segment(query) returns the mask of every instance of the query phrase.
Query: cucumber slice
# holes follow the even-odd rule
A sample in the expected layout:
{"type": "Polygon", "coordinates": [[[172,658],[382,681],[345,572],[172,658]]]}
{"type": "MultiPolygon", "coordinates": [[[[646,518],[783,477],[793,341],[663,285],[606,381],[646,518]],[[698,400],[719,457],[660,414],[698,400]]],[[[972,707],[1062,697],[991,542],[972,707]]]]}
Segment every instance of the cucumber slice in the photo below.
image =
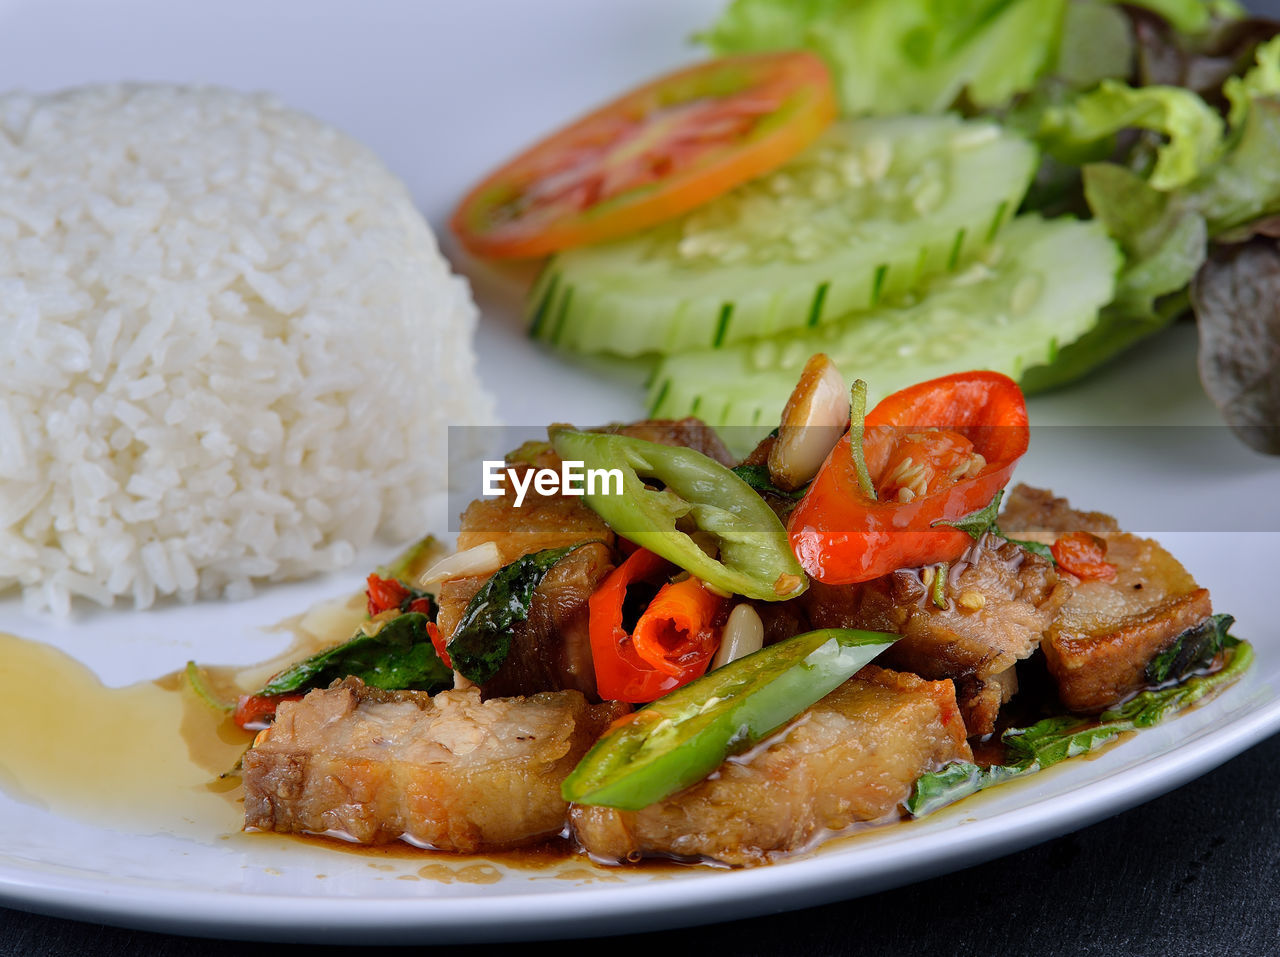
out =
{"type": "Polygon", "coordinates": [[[977,256],[1020,203],[1037,159],[1033,146],[987,121],[964,121],[954,116],[902,116],[838,122],[814,146],[775,172],[740,187],[678,219],[622,240],[565,251],[549,261],[529,298],[531,335],[576,351],[632,355],[720,346],[784,330],[818,326],[914,288],[927,276],[951,270],[977,256]]]}
{"type": "Polygon", "coordinates": [[[987,368],[1018,377],[1023,370],[1053,360],[1059,345],[1072,342],[1095,325],[1100,308],[1112,298],[1121,255],[1099,223],[1025,216],[1013,220],[982,259],[960,273],[937,278],[925,287],[919,300],[848,317],[814,331],[770,337],[720,350],[704,349],[664,359],[653,376],[650,397],[654,417],[698,416],[714,426],[758,426],[737,438],[739,446],[775,424],[806,360],[815,352],[826,352],[847,376],[865,378],[873,391],[872,401],[913,383],[957,371],[987,368]]]}

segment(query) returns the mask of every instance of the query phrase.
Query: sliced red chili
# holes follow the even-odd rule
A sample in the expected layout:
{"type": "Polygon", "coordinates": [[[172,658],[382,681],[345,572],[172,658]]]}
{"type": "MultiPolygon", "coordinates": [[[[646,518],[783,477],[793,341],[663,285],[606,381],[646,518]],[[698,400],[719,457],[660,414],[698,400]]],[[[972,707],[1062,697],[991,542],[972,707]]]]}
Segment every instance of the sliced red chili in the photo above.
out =
{"type": "Polygon", "coordinates": [[[233,717],[238,726],[246,730],[260,730],[269,726],[276,713],[278,706],[281,702],[300,700],[305,696],[301,693],[270,696],[266,695],[240,695],[233,717]]]}
{"type": "Polygon", "coordinates": [[[602,698],[635,703],[652,701],[682,684],[678,677],[653,667],[638,654],[624,623],[624,608],[629,587],[640,583],[659,584],[675,571],[673,565],[647,549],[636,550],[610,574],[589,598],[589,634],[598,692],[602,698]]]}
{"type": "Polygon", "coordinates": [[[1117,567],[1105,560],[1107,544],[1104,539],[1084,531],[1076,531],[1059,537],[1050,548],[1055,560],[1060,568],[1083,580],[1111,581],[1117,576],[1117,567]]]}
{"type": "Polygon", "coordinates": [[[1007,482],[1029,442],[1028,418],[1022,392],[1013,380],[999,373],[980,371],[950,375],[919,384],[886,397],[866,417],[862,447],[876,498],[869,496],[860,485],[848,433],[834,448],[805,495],[789,516],[788,529],[792,546],[808,574],[826,583],[838,584],[870,580],[898,569],[954,560],[972,543],[968,533],[936,523],[957,519],[985,507],[1007,482]]]}
{"type": "Polygon", "coordinates": [[[368,614],[372,617],[388,610],[399,610],[403,602],[410,597],[411,592],[405,585],[396,579],[385,579],[372,572],[367,579],[366,589],[368,614]]]}

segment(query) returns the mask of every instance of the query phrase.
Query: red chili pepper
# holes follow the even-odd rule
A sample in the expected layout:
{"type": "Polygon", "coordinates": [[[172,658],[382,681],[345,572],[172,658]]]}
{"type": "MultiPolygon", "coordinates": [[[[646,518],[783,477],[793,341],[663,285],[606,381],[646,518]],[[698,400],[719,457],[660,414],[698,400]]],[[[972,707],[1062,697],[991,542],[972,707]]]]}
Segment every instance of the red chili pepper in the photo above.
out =
{"type": "Polygon", "coordinates": [[[967,532],[934,523],[955,520],[985,507],[1008,481],[1030,438],[1023,394],[1013,380],[999,373],[979,371],[950,375],[916,385],[888,396],[866,416],[863,448],[867,470],[877,494],[872,500],[859,485],[848,433],[833,449],[802,500],[789,516],[788,529],[792,545],[806,573],[827,584],[867,581],[898,569],[955,560],[972,542],[967,532]]]}
{"type": "Polygon", "coordinates": [[[275,715],[278,706],[281,702],[301,700],[305,695],[298,693],[294,693],[275,696],[253,695],[241,695],[238,699],[233,718],[238,726],[246,730],[260,730],[269,726],[275,715]]]}
{"type": "Polygon", "coordinates": [[[447,667],[452,668],[452,663],[446,649],[447,642],[440,631],[436,623],[429,621],[426,626],[426,632],[439,658],[447,667]]]}
{"type": "Polygon", "coordinates": [[[639,655],[624,627],[624,605],[628,586],[641,582],[659,583],[669,575],[674,567],[664,559],[641,547],[635,551],[605,579],[589,598],[589,634],[598,692],[603,699],[636,703],[652,701],[684,683],[675,676],[655,668],[639,655]]]}
{"type": "Polygon", "coordinates": [[[366,589],[368,614],[372,617],[384,611],[392,609],[398,610],[411,593],[405,585],[396,579],[386,579],[379,577],[376,573],[372,573],[368,576],[366,589]]]}
{"type": "Polygon", "coordinates": [[[719,631],[725,599],[712,593],[697,579],[691,577],[662,587],[637,622],[632,635],[632,646],[639,657],[652,668],[678,679],[681,685],[687,683],[705,672],[719,645],[719,631]]]}
{"type": "Polygon", "coordinates": [[[1083,580],[1094,580],[1111,581],[1117,576],[1117,566],[1104,560],[1107,547],[1105,539],[1084,531],[1076,531],[1059,537],[1051,547],[1052,554],[1059,567],[1083,580]]]}

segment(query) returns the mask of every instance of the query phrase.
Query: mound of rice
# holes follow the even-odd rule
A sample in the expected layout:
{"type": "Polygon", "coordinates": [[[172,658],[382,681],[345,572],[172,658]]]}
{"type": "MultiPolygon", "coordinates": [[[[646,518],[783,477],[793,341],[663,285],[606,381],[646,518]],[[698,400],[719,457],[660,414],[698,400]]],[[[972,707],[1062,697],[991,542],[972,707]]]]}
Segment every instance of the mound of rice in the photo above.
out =
{"type": "Polygon", "coordinates": [[[428,496],[442,488],[447,426],[489,422],[492,404],[477,382],[471,339],[476,313],[465,281],[452,275],[406,189],[366,148],[326,125],[266,98],[204,88],[136,86],[82,88],[51,96],[0,95],[0,591],[20,584],[26,606],[66,613],[75,594],[108,605],[121,595],[146,608],[160,595],[245,597],[253,580],[291,578],[342,567],[381,530],[402,540],[426,530],[428,496]]]}

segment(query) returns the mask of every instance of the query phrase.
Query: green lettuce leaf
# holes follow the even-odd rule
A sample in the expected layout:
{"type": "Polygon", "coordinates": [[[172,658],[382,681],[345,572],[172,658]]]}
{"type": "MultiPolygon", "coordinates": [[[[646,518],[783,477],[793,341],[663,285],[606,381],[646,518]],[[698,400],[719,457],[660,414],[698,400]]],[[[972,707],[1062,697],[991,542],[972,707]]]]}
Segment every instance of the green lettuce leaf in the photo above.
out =
{"type": "Polygon", "coordinates": [[[1066,9],[1060,41],[1050,79],[1054,82],[1078,90],[1087,89],[1108,78],[1123,79],[1132,75],[1135,56],[1135,43],[1129,20],[1119,7],[1105,0],[1073,0],[1066,9]]]}
{"type": "Polygon", "coordinates": [[[1052,364],[1026,370],[1020,380],[1027,392],[1043,391],[1070,382],[1167,326],[1187,309],[1187,288],[1206,256],[1208,230],[1203,216],[1180,194],[1159,192],[1135,173],[1119,165],[1107,163],[1086,165],[1083,176],[1086,199],[1097,218],[1120,245],[1125,258],[1114,299],[1100,313],[1097,325],[1082,337],[1062,347],[1052,364]]]}
{"type": "Polygon", "coordinates": [[[1142,8],[1158,15],[1167,21],[1177,30],[1183,33],[1194,34],[1201,32],[1208,27],[1212,14],[1222,5],[1202,0],[1115,0],[1135,7],[1142,8]]]}
{"type": "Polygon", "coordinates": [[[1261,17],[1241,18],[1237,15],[1225,18],[1215,14],[1204,30],[1192,35],[1180,32],[1160,17],[1125,7],[1131,18],[1136,57],[1135,86],[1161,85],[1183,87],[1201,96],[1212,106],[1225,113],[1227,104],[1222,88],[1229,78],[1245,73],[1254,62],[1256,47],[1280,33],[1280,22],[1261,17]]]}
{"type": "Polygon", "coordinates": [[[850,114],[882,114],[943,111],[961,99],[974,108],[998,107],[1029,88],[1054,63],[1066,0],[734,0],[716,23],[698,38],[720,54],[803,47],[821,55],[833,71],[844,111],[850,114]]]}
{"type": "MultiPolygon", "coordinates": [[[[1280,98],[1280,52],[1280,36],[1256,46],[1251,69],[1228,81],[1227,99],[1232,104],[1230,126],[1221,137],[1218,156],[1191,181],[1171,190],[1160,190],[1154,174],[1148,179],[1118,163],[1091,163],[1082,170],[1083,191],[1089,209],[1121,247],[1125,257],[1114,300],[1101,311],[1097,325],[1084,336],[1062,347],[1052,364],[1027,370],[1020,381],[1028,392],[1043,391],[1073,381],[1171,323],[1189,307],[1189,284],[1206,260],[1210,240],[1280,211],[1280,98]]],[[[1133,93],[1169,88],[1146,87],[1133,93]]]]}
{"type": "Polygon", "coordinates": [[[1240,128],[1244,123],[1252,100],[1280,95],[1280,35],[1260,44],[1255,50],[1253,66],[1241,76],[1230,76],[1223,85],[1223,94],[1230,105],[1229,120],[1233,128],[1240,128]]]}
{"type": "Polygon", "coordinates": [[[1062,162],[1084,162],[1106,158],[1114,149],[1114,136],[1124,129],[1144,129],[1163,135],[1168,140],[1156,149],[1155,161],[1147,180],[1153,188],[1165,191],[1186,185],[1204,173],[1222,154],[1225,129],[1222,118],[1197,95],[1183,88],[1155,86],[1136,88],[1108,78],[1092,91],[1081,95],[1066,106],[1049,108],[1042,117],[1038,138],[1043,147],[1062,162]]]}

